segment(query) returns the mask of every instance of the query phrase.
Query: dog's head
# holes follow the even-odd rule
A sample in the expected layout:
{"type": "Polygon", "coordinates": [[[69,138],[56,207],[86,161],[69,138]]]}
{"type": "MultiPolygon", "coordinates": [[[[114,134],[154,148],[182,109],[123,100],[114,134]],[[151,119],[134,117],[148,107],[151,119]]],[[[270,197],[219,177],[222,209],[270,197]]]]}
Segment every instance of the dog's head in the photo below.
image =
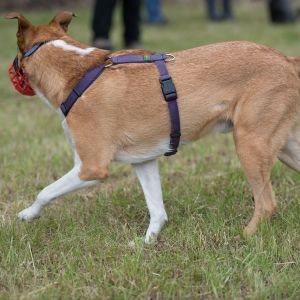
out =
{"type": "Polygon", "coordinates": [[[24,57],[24,54],[33,46],[38,43],[43,43],[51,40],[58,39],[65,35],[67,31],[72,18],[75,14],[71,12],[64,11],[59,13],[52,19],[48,25],[44,26],[33,26],[31,22],[25,17],[20,13],[16,12],[9,13],[4,17],[7,19],[17,19],[18,21],[17,41],[18,49],[18,55],[21,62],[24,57]]]}
{"type": "Polygon", "coordinates": [[[40,46],[48,41],[58,39],[65,35],[67,31],[69,23],[70,23],[74,14],[70,12],[61,12],[54,17],[47,26],[34,26],[20,13],[13,12],[6,15],[6,19],[17,19],[18,21],[17,43],[18,47],[18,53],[13,63],[9,67],[9,76],[16,90],[24,95],[31,96],[35,95],[35,93],[31,86],[23,63],[25,58],[29,56],[37,50],[40,46]]]}

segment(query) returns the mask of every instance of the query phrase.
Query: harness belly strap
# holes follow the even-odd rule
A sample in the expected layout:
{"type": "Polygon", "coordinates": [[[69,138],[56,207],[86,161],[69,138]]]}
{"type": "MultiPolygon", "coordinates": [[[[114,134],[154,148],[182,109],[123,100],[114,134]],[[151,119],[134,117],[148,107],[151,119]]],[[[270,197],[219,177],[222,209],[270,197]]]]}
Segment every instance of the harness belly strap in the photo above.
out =
{"type": "MultiPolygon", "coordinates": [[[[102,64],[86,73],[79,81],[66,100],[62,103],[60,107],[66,118],[68,113],[77,100],[86,90],[103,72],[105,68],[115,64],[134,63],[155,63],[160,74],[160,82],[162,91],[164,98],[167,103],[171,122],[170,145],[170,150],[163,155],[168,156],[176,154],[180,141],[181,132],[180,129],[180,119],[177,101],[177,93],[172,79],[168,72],[166,65],[166,61],[169,60],[170,55],[157,53],[152,55],[125,55],[108,57],[110,64],[102,64]]],[[[172,55],[172,61],[174,58],[172,55]]]]}
{"type": "Polygon", "coordinates": [[[172,79],[167,70],[165,60],[156,60],[155,63],[160,73],[160,81],[163,94],[166,102],[167,102],[168,106],[171,123],[170,144],[170,150],[163,155],[168,156],[176,154],[180,141],[181,134],[180,123],[180,119],[178,106],[177,101],[177,93],[172,79]]]}

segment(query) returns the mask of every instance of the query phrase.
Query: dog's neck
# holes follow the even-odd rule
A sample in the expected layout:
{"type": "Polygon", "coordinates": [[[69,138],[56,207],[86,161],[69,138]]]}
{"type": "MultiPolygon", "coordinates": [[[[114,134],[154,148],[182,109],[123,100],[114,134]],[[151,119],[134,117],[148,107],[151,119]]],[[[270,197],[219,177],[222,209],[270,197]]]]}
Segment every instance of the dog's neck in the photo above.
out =
{"type": "Polygon", "coordinates": [[[63,101],[67,98],[72,89],[84,74],[90,69],[104,62],[107,55],[108,55],[108,51],[90,47],[82,44],[68,37],[65,37],[61,39],[52,41],[44,45],[33,55],[27,59],[24,60],[24,65],[34,89],[40,94],[47,98],[51,105],[56,109],[58,109],[63,101]]]}

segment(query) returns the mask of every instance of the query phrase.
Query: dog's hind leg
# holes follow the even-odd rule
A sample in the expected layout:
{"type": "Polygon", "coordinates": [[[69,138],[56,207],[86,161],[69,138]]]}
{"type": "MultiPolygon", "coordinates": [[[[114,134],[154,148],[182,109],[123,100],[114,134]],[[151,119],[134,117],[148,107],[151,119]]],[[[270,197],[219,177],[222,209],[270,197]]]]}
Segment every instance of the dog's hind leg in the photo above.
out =
{"type": "Polygon", "coordinates": [[[157,160],[152,160],[142,163],[133,165],[135,169],[138,178],[142,187],[150,215],[150,223],[146,233],[145,240],[146,243],[150,243],[151,241],[155,240],[159,233],[162,227],[167,220],[167,215],[164,207],[162,195],[161,184],[160,180],[159,169],[157,160]]]}
{"type": "Polygon", "coordinates": [[[97,184],[99,180],[85,181],[79,178],[80,166],[80,161],[78,157],[76,158],[77,154],[75,157],[75,164],[72,170],[70,171],[61,178],[56,181],[45,188],[39,193],[35,202],[29,207],[25,209],[18,214],[19,219],[26,220],[31,220],[38,217],[44,207],[54,200],[60,197],[83,188],[90,187],[97,184]]]}
{"type": "Polygon", "coordinates": [[[244,230],[244,235],[248,236],[254,234],[256,231],[260,221],[264,218],[270,217],[276,210],[277,206],[272,187],[270,179],[272,166],[274,160],[272,156],[267,154],[268,145],[258,142],[257,139],[248,139],[235,139],[237,151],[240,161],[253,192],[255,203],[255,208],[253,216],[249,223],[244,230]]]}
{"type": "Polygon", "coordinates": [[[256,232],[261,219],[270,217],[277,209],[277,205],[271,183],[271,173],[272,167],[282,148],[283,148],[296,124],[300,110],[299,93],[299,88],[295,85],[293,80],[290,79],[278,86],[274,86],[271,90],[258,89],[255,96],[248,94],[240,101],[240,105],[235,109],[234,122],[234,139],[238,156],[254,195],[255,205],[254,213],[252,218],[244,231],[244,235],[250,235],[256,232]]]}

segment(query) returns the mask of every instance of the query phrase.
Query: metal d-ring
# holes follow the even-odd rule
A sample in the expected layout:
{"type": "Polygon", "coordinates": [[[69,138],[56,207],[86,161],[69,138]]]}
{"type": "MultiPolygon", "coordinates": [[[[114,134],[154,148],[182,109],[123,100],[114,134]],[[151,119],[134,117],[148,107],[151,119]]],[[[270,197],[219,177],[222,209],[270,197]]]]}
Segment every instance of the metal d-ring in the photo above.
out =
{"type": "Polygon", "coordinates": [[[166,55],[165,61],[167,62],[174,61],[175,61],[175,56],[169,53],[167,54],[166,55]]]}
{"type": "Polygon", "coordinates": [[[111,67],[113,64],[111,61],[105,64],[105,68],[111,67]]]}
{"type": "Polygon", "coordinates": [[[106,56],[105,61],[105,68],[111,67],[113,65],[112,58],[111,56],[106,56]]]}

